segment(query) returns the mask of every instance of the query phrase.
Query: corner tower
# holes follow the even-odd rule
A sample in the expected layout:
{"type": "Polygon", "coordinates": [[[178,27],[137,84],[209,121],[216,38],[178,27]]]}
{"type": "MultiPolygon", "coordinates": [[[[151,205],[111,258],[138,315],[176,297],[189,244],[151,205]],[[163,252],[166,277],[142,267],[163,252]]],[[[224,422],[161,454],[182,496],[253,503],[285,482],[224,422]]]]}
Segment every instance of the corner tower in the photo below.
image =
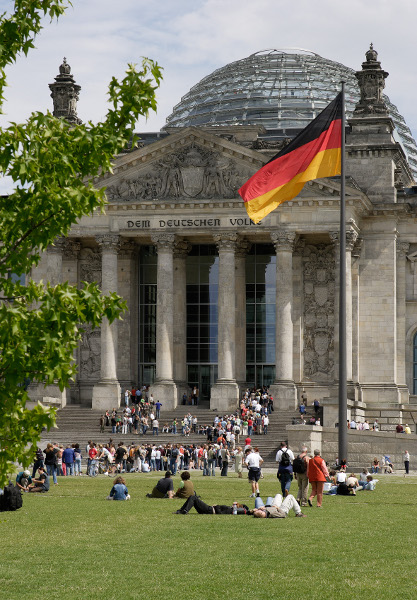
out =
{"type": "Polygon", "coordinates": [[[72,124],[81,124],[82,122],[77,115],[77,102],[79,98],[79,93],[82,87],[75,83],[73,76],[71,73],[71,68],[64,57],[63,62],[59,68],[59,73],[55,78],[55,82],[49,85],[54,106],[53,115],[58,118],[62,118],[72,124]]]}

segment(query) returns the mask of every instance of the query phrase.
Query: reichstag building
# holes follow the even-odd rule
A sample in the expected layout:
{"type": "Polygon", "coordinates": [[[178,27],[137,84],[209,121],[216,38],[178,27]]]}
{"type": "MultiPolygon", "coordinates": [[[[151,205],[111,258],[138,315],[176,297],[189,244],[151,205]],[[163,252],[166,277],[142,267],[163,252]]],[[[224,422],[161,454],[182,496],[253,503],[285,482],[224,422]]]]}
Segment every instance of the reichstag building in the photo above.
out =
{"type": "MultiPolygon", "coordinates": [[[[108,202],[106,213],[82,218],[66,239],[60,240],[46,252],[32,276],[53,281],[98,282],[104,292],[115,291],[126,300],[129,308],[122,321],[86,332],[77,356],[79,371],[76,382],[62,396],[52,388],[37,392],[64,403],[79,403],[99,408],[113,408],[123,389],[137,383],[151,385],[152,394],[168,408],[175,407],[193,386],[198,386],[201,400],[222,411],[236,407],[241,390],[247,386],[270,385],[277,406],[295,408],[303,388],[311,400],[317,398],[327,405],[330,422],[337,402],[338,346],[338,286],[340,177],[311,181],[295,199],[280,206],[257,225],[249,220],[237,189],[315,117],[340,92],[340,80],[346,81],[347,342],[349,414],[364,418],[383,407],[394,420],[404,410],[412,410],[417,386],[417,187],[417,146],[402,115],[383,91],[387,75],[371,45],[358,72],[305,50],[273,50],[260,52],[216,70],[194,86],[174,108],[161,132],[140,134],[140,143],[114,159],[114,172],[94,181],[97,186],[105,186],[108,202]]],[[[65,60],[51,88],[55,114],[76,123],[79,89],[65,60]]]]}

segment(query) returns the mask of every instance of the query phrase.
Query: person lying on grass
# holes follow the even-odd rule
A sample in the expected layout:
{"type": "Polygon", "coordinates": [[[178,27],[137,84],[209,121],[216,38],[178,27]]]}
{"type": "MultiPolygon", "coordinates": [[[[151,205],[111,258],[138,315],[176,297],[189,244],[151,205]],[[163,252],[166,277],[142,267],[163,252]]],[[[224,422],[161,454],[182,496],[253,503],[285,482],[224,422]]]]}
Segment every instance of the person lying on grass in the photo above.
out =
{"type": "Polygon", "coordinates": [[[296,517],[307,517],[302,512],[298,503],[293,495],[289,494],[283,499],[282,494],[277,494],[274,498],[268,497],[265,505],[260,497],[255,498],[255,509],[249,512],[256,518],[283,518],[287,517],[290,510],[293,509],[296,517]]]}
{"type": "MultiPolygon", "coordinates": [[[[191,495],[180,509],[174,512],[174,514],[188,514],[190,510],[194,507],[198,514],[214,514],[231,515],[233,514],[234,506],[218,505],[209,505],[204,502],[197,495],[191,495]]],[[[241,515],[245,515],[250,513],[249,508],[243,504],[236,503],[236,514],[241,515]]]]}
{"type": "Polygon", "coordinates": [[[108,497],[107,496],[107,500],[129,500],[130,496],[128,492],[124,478],[119,475],[114,481],[113,486],[108,497]]]}
{"type": "Polygon", "coordinates": [[[372,479],[374,478],[370,475],[369,474],[366,478],[366,483],[364,483],[357,489],[360,490],[364,490],[373,491],[375,488],[378,481],[377,479],[372,479]]]}

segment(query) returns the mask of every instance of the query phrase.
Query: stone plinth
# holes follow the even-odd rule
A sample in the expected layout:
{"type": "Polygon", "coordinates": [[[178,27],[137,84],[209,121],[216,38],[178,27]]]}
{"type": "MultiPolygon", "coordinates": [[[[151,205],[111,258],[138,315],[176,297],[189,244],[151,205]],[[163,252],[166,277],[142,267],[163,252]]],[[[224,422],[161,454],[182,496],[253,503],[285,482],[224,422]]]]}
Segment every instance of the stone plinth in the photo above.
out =
{"type": "Polygon", "coordinates": [[[238,406],[239,398],[239,387],[235,381],[218,381],[211,387],[210,409],[216,410],[220,413],[235,411],[238,406]]]}
{"type": "Polygon", "coordinates": [[[280,408],[284,410],[290,409],[292,410],[296,408],[297,404],[297,389],[293,381],[285,382],[274,382],[270,387],[270,393],[274,399],[274,404],[276,408],[280,408]]]}
{"type": "Polygon", "coordinates": [[[150,394],[152,394],[155,402],[157,401],[161,402],[164,410],[172,410],[176,408],[177,404],[178,392],[176,384],[172,380],[167,382],[155,382],[150,388],[150,394]]]}
{"type": "Polygon", "coordinates": [[[92,410],[100,410],[104,411],[119,407],[120,406],[121,388],[117,381],[104,381],[104,380],[94,385],[92,396],[92,410]]]}

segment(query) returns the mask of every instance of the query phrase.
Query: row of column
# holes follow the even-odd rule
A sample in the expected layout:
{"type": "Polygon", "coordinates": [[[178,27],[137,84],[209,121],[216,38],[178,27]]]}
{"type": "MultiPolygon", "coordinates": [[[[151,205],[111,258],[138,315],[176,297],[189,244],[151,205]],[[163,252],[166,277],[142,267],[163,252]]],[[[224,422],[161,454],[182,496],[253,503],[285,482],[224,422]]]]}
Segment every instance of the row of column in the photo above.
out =
{"type": "MultiPolygon", "coordinates": [[[[155,385],[160,386],[158,393],[163,395],[166,402],[175,404],[178,390],[174,389],[177,383],[186,386],[186,276],[185,261],[191,246],[188,242],[168,233],[152,235],[152,243],[156,246],[158,255],[157,272],[156,374],[155,385]]],[[[234,232],[213,235],[219,254],[218,343],[218,383],[221,387],[219,397],[225,394],[235,398],[236,382],[244,382],[246,375],[246,313],[245,290],[245,256],[251,244],[234,232]]],[[[297,234],[284,229],[270,234],[276,253],[276,384],[279,388],[276,393],[292,402],[296,393],[293,374],[293,255],[297,234]]],[[[101,369],[100,380],[93,390],[93,406],[100,407],[115,400],[115,394],[120,392],[117,375],[117,321],[110,325],[105,317],[101,327],[101,369]]],[[[120,237],[111,233],[95,237],[101,249],[102,265],[102,281],[101,286],[103,293],[117,292],[118,268],[118,255],[120,248],[120,237]]],[[[347,233],[348,239],[346,256],[347,304],[347,335],[348,379],[352,380],[352,299],[351,252],[358,233],[352,230],[347,233]]],[[[335,345],[338,338],[338,301],[335,297],[335,345]]],[[[338,258],[338,233],[329,235],[335,244],[335,254],[338,258]]],[[[59,255],[53,255],[55,263],[59,255]]],[[[335,360],[338,353],[335,346],[335,360]]]]}

